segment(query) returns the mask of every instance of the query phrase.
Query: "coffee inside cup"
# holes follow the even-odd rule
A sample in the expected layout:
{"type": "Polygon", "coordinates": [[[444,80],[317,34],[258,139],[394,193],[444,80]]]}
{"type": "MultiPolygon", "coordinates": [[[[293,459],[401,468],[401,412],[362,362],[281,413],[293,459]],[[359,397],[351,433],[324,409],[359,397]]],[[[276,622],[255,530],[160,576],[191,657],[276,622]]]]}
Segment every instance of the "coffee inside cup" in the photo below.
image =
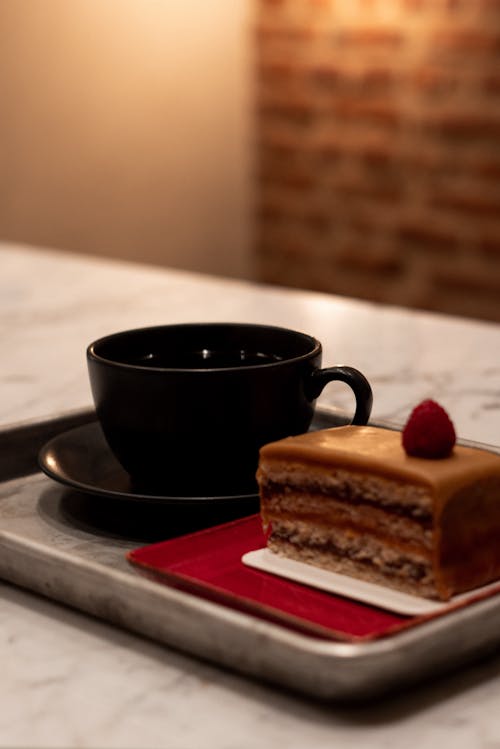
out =
{"type": "Polygon", "coordinates": [[[313,338],[287,329],[273,328],[269,326],[207,323],[175,325],[127,331],[106,337],[91,346],[92,354],[111,363],[140,367],[160,369],[190,370],[221,369],[261,366],[307,355],[315,349],[317,343],[313,338]]]}
{"type": "Polygon", "coordinates": [[[205,369],[209,368],[220,369],[247,366],[256,366],[268,364],[282,360],[283,357],[274,354],[244,349],[234,350],[226,350],[204,348],[196,350],[182,350],[174,352],[168,351],[158,351],[141,354],[133,357],[128,357],[128,364],[145,367],[175,369],[205,369]]]}

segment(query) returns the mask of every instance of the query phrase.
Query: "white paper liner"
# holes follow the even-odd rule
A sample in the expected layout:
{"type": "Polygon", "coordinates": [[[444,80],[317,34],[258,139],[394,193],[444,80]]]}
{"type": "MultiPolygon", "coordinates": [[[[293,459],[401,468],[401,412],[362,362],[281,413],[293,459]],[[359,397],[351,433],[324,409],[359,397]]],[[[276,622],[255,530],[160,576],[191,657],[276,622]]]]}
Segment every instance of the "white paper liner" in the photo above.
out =
{"type": "Polygon", "coordinates": [[[498,588],[498,581],[473,591],[455,596],[449,602],[439,602],[408,594],[379,585],[316,567],[312,565],[279,556],[265,547],[245,554],[241,561],[247,566],[331,593],[340,595],[387,610],[404,615],[422,615],[440,612],[459,602],[465,601],[493,588],[498,588]]]}

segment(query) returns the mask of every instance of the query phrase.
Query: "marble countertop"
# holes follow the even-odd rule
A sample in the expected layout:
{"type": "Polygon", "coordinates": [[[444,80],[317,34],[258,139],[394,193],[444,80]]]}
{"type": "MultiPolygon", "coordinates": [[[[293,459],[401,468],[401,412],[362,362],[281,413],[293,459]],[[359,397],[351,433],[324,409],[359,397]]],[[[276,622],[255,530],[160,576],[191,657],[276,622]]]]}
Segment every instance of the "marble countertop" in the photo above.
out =
{"type": "MultiPolygon", "coordinates": [[[[373,418],[402,424],[413,406],[425,397],[433,397],[447,408],[462,438],[500,445],[500,325],[408,311],[319,294],[256,285],[242,282],[5,244],[0,246],[0,323],[3,354],[0,369],[0,427],[41,420],[92,406],[85,361],[86,344],[104,334],[129,327],[198,320],[252,321],[292,327],[317,336],[324,345],[324,364],[349,364],[363,370],[375,389],[373,418]]],[[[500,745],[500,721],[497,708],[500,685],[500,656],[430,684],[370,706],[346,707],[317,704],[259,684],[142,639],[8,585],[0,583],[0,656],[2,664],[0,727],[0,747],[214,747],[226,749],[283,745],[289,747],[433,747],[437,745],[490,748],[500,745]]],[[[320,401],[324,405],[352,409],[352,398],[343,384],[329,385],[320,401]]]]}

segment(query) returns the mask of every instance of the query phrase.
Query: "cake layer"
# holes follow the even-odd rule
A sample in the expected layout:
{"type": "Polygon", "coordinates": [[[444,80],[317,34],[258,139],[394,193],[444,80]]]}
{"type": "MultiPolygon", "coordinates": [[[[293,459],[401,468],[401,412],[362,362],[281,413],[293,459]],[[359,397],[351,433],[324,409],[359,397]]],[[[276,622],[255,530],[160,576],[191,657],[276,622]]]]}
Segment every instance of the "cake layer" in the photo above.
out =
{"type": "Polygon", "coordinates": [[[432,544],[432,527],[429,522],[409,517],[373,506],[360,503],[353,504],[330,496],[325,503],[325,495],[303,491],[298,487],[286,493],[276,492],[267,498],[264,492],[261,501],[263,523],[266,528],[270,524],[274,529],[278,520],[294,520],[313,523],[320,525],[354,530],[359,533],[370,533],[399,548],[403,547],[407,544],[418,544],[420,547],[430,549],[432,544]]]}
{"type": "Polygon", "coordinates": [[[288,462],[278,459],[268,459],[262,458],[259,473],[261,488],[264,493],[275,494],[281,486],[292,486],[310,494],[322,494],[347,500],[352,504],[358,503],[368,505],[381,506],[395,513],[428,521],[432,519],[433,501],[427,486],[402,481],[353,470],[347,470],[337,466],[332,471],[332,466],[317,464],[312,472],[307,462],[296,459],[288,462]],[[267,470],[270,465],[271,471],[267,470]]]}
{"type": "Polygon", "coordinates": [[[377,542],[373,538],[361,537],[351,537],[348,544],[345,536],[341,534],[328,540],[320,539],[313,528],[303,535],[292,532],[288,538],[289,529],[280,525],[269,541],[268,548],[277,554],[341,574],[350,575],[369,582],[387,586],[411,594],[431,598],[440,598],[435,580],[431,561],[421,557],[417,554],[413,555],[398,553],[377,542]]]}

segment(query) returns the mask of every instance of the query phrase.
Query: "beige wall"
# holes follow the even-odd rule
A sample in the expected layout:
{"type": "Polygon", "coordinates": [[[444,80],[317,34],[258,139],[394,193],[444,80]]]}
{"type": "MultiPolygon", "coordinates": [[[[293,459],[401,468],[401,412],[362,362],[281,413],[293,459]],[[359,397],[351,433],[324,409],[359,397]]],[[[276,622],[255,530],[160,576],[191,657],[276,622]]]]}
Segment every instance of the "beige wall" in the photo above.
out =
{"type": "Polygon", "coordinates": [[[0,239],[10,239],[79,251],[131,258],[192,269],[238,276],[249,275],[249,183],[251,178],[250,53],[249,3],[242,0],[0,0],[0,239]]]}

